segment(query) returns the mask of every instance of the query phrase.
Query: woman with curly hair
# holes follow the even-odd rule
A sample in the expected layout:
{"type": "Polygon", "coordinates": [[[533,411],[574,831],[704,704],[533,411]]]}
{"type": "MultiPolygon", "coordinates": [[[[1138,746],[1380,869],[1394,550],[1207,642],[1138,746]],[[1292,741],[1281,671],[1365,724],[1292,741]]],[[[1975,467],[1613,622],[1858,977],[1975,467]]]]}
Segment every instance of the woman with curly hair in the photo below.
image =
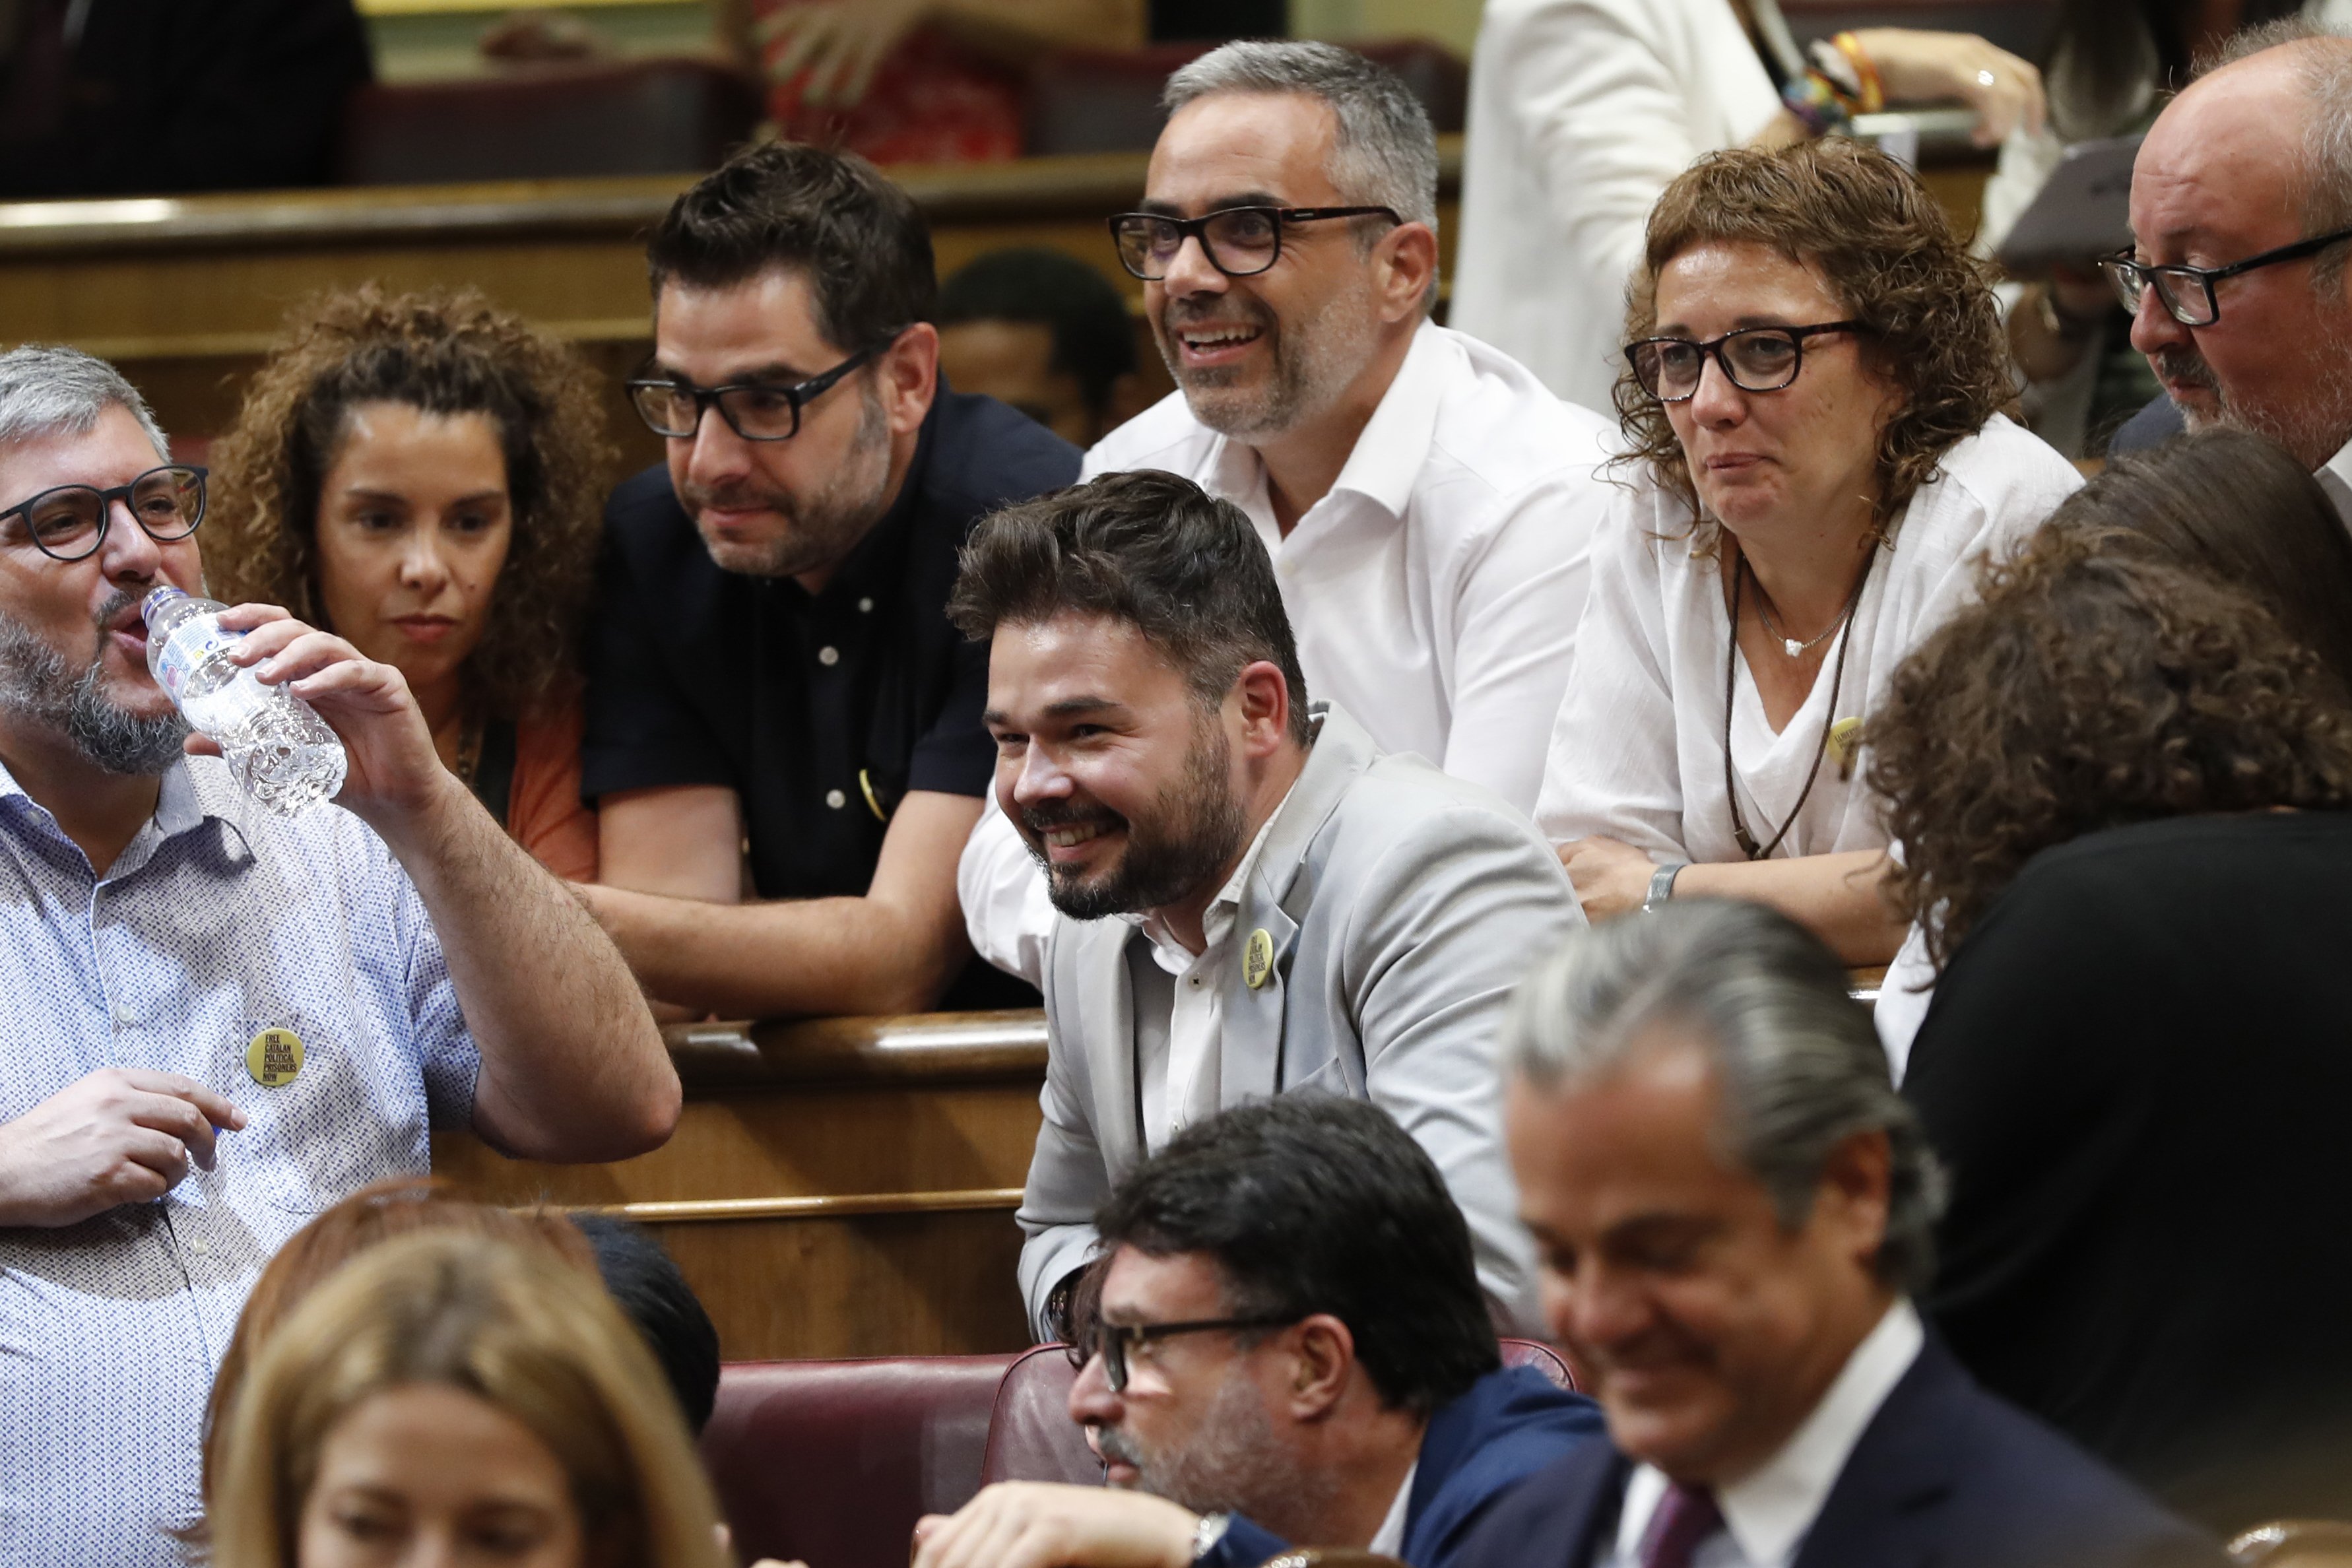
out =
{"type": "MultiPolygon", "coordinates": [[[[1885,976],[1874,1018],[1898,1078],[1931,1000],[1937,973],[1972,921],[2035,852],[2112,821],[2109,811],[2129,811],[2123,795],[2061,802],[2043,786],[2047,713],[1987,709],[1950,640],[1978,620],[1970,616],[1940,632],[1901,671],[1869,729],[1871,788],[1892,804],[1891,826],[1911,858],[1889,880],[1890,896],[1913,920],[1909,936],[1885,976]]],[[[2008,570],[2027,576],[2085,554],[2118,555],[2180,567],[2252,594],[2346,694],[2352,694],[2352,541],[2324,489],[2286,451],[2262,437],[2220,430],[2181,437],[2142,455],[2117,459],[2061,506],[2008,570]]]]}
{"type": "Polygon", "coordinates": [[[1999,313],[1984,277],[1916,175],[1877,152],[1833,139],[1780,151],[1736,150],[1702,159],[1670,186],[1651,216],[1615,399],[1633,454],[1626,486],[1598,529],[1575,665],[1553,733],[1538,816],[1594,919],[1692,894],[1756,899],[1801,920],[1853,963],[1885,963],[1906,929],[1881,895],[1888,837],[1853,771],[1856,730],[1906,653],[1967,595],[1974,560],[2028,533],[2081,481],[2071,465],[2001,414],[2011,386],[1999,313]]]}
{"type": "Polygon", "coordinates": [[[2224,1535],[2261,1520],[2337,1515],[2352,1502],[2352,1252],[2324,1243],[2352,1204],[2352,1146],[2341,1126],[2352,1092],[2352,988],[2344,957],[2346,890],[2352,882],[2352,716],[2340,678],[2252,592],[2116,540],[2070,529],[1988,575],[1981,602],[1954,618],[1906,664],[1872,728],[1872,773],[1907,849],[1896,896],[1931,923],[1944,971],[1903,1085],[1954,1178],[1936,1284],[1923,1304],[1976,1376],[2224,1535]]]}
{"type": "Polygon", "coordinates": [[[207,577],[217,598],[278,604],[404,673],[443,757],[522,845],[562,877],[590,881],[597,872],[596,818],[580,801],[578,639],[593,578],[601,503],[613,459],[593,374],[576,356],[471,291],[388,296],[372,288],[321,299],[296,314],[289,339],[255,374],[235,427],[214,449],[215,518],[204,542],[207,577]]]}

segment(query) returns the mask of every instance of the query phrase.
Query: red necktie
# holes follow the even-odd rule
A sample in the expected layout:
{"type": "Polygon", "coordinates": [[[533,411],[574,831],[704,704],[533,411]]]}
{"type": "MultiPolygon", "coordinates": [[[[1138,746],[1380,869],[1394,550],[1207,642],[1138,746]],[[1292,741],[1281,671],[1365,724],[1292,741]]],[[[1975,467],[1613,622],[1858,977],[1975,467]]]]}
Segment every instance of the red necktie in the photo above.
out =
{"type": "Polygon", "coordinates": [[[1723,1525],[1723,1517],[1710,1489],[1671,1482],[1656,1507],[1640,1546],[1640,1568],[1691,1568],[1696,1547],[1723,1525]]]}

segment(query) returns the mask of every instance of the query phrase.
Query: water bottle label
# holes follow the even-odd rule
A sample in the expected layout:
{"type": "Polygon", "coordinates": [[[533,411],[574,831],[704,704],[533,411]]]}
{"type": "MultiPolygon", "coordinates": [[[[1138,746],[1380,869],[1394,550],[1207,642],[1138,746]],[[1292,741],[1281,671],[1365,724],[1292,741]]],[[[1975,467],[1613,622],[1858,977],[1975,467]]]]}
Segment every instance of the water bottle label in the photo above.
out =
{"type": "Polygon", "coordinates": [[[186,679],[215,653],[237,642],[245,634],[223,629],[214,616],[202,616],[184,623],[172,633],[156,658],[154,673],[160,684],[176,703],[182,700],[186,679]]]}

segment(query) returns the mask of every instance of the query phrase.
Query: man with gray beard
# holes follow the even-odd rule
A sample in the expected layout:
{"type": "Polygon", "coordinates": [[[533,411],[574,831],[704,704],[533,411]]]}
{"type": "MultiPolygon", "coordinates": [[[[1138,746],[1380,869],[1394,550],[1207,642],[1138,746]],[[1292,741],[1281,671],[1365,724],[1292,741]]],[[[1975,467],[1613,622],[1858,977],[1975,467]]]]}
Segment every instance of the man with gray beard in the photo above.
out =
{"type": "MultiPolygon", "coordinates": [[[[1141,209],[1110,219],[1119,260],[1143,285],[1145,311],[1179,392],[1110,434],[1087,455],[1086,475],[1155,468],[1181,474],[1244,510],[1272,556],[1305,671],[1318,691],[1360,719],[1383,751],[1413,752],[1532,814],[1574,646],[1592,531],[1611,491],[1599,469],[1617,438],[1613,422],[1560,401],[1505,353],[1427,320],[1437,289],[1437,151],[1427,113],[1393,74],[1348,49],[1313,42],[1234,42],[1174,73],[1163,97],[1171,114],[1151,157],[1141,209]]],[[[989,813],[966,850],[959,883],[974,945],[997,963],[1036,979],[1051,910],[1010,826],[989,813]]]]}
{"type": "Polygon", "coordinates": [[[1070,1415],[1090,1430],[1110,1489],[1005,1482],[987,1489],[955,1516],[919,1524],[915,1568],[1248,1568],[1297,1545],[1367,1548],[1420,1568],[1444,1568],[1497,1498],[1525,1476],[1580,1451],[1607,1451],[1597,1408],[1527,1364],[1507,1368],[1480,1300],[1466,1227],[1429,1156],[1378,1107],[1327,1096],[1292,1096],[1233,1110],[1192,1128],[1129,1173],[1096,1216],[1106,1247],[1096,1313],[1077,1330],[1070,1415]]]}
{"type": "Polygon", "coordinates": [[[428,1173],[432,1130],[469,1130],[497,1149],[532,1160],[616,1160],[658,1145],[678,1115],[679,1086],[654,1021],[621,958],[560,883],[508,836],[438,755],[402,673],[268,605],[227,610],[226,660],[305,700],[336,732],[351,765],[334,803],[281,817],[251,797],[151,675],[142,600],[159,588],[204,591],[195,531],[206,515],[206,472],[173,460],[142,399],[110,365],[69,348],[21,347],[0,354],[0,1562],[32,1568],[104,1563],[163,1568],[184,1560],[173,1533],[199,1517],[198,1441],[214,1369],[265,1262],[310,1216],[374,1180],[428,1173]]]}
{"type": "Polygon", "coordinates": [[[931,242],[914,202],[859,158],[811,146],[773,143],[748,148],[681,195],[650,238],[656,354],[629,391],[640,418],[667,442],[667,461],[621,484],[607,509],[605,561],[591,634],[582,790],[599,805],[602,883],[581,891],[652,994],[701,1015],[887,1014],[1034,1004],[1034,994],[971,958],[955,891],[956,861],[986,795],[993,752],[980,720],[986,656],[957,639],[941,613],[961,542],[980,513],[1071,482],[1077,451],[1004,404],[952,393],[939,374],[931,242]]]}
{"type": "Polygon", "coordinates": [[[2147,133],[2136,160],[2131,201],[2134,250],[2104,265],[2135,318],[2131,341],[2148,359],[2168,395],[2125,427],[2110,449],[2121,453],[2153,443],[2170,428],[2234,427],[2274,439],[2314,472],[2352,526],[2352,41],[2296,19],[2248,31],[2167,107],[2147,133]]]}

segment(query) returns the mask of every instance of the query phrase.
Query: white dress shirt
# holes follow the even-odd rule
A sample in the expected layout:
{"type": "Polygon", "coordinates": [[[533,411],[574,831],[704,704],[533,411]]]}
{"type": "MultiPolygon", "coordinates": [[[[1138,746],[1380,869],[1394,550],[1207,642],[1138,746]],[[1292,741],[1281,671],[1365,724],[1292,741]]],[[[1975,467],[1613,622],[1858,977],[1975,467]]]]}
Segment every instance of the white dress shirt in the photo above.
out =
{"type": "MultiPolygon", "coordinates": [[[[1600,472],[1619,444],[1614,425],[1559,401],[1511,358],[1478,341],[1424,322],[1330,490],[1283,533],[1271,510],[1265,468],[1255,448],[1202,426],[1177,393],[1114,432],[1087,454],[1082,475],[1155,468],[1186,476],[1248,513],[1272,557],[1310,696],[1357,714],[1382,752],[1412,752],[1531,813],[1544,770],[1543,743],[1567,681],[1584,595],[1590,542],[1616,489],[1600,472]]],[[[1038,982],[1052,917],[1042,872],[992,802],[963,850],[958,886],[974,949],[1003,968],[1038,982]]]]}
{"type": "Polygon", "coordinates": [[[1134,989],[1134,1018],[1143,1131],[1147,1150],[1155,1153],[1185,1127],[1216,1113],[1220,1104],[1219,1050],[1223,973],[1234,958],[1234,927],[1244,889],[1281,808],[1280,804],[1258,831],[1233,873],[1202,914],[1203,948],[1196,956],[1155,915],[1122,914],[1147,940],[1130,944],[1129,957],[1134,989]]]}
{"type": "Polygon", "coordinates": [[[1410,1499],[1418,1467],[1417,1458],[1402,1480],[1387,1513],[1367,1549],[1370,1553],[1401,1559],[1407,1522],[1410,1499]]]}
{"type": "Polygon", "coordinates": [[[2322,488],[2345,521],[2348,529],[2352,527],[2352,442],[2347,442],[2322,468],[2315,476],[2322,488]]]}
{"type": "MultiPolygon", "coordinates": [[[[1537,822],[1555,843],[1598,835],[1630,844],[1661,860],[1742,861],[1725,788],[1725,672],[1730,631],[1717,556],[1693,556],[1688,510],[1643,474],[1621,494],[1595,542],[1591,591],[1576,667],[1554,731],[1537,822]]],[[[1830,643],[1820,674],[1798,711],[1777,734],[1769,726],[1744,658],[1736,662],[1729,754],[1744,820],[1759,843],[1768,842],[1793,809],[1798,813],[1777,858],[1885,847],[1889,837],[1859,768],[1827,755],[1808,795],[1804,785],[1826,728],[1874,708],[1904,658],[1975,591],[1975,565],[1989,552],[2006,551],[2036,528],[2082,480],[2074,468],[2031,433],[1998,415],[1977,434],[1955,445],[1895,524],[1892,548],[1880,551],[1848,626],[1830,643]],[[1843,650],[1843,679],[1832,679],[1843,650]]]]}
{"type": "Polygon", "coordinates": [[[1511,351],[1554,391],[1572,402],[1607,411],[1623,343],[1626,287],[1640,259],[1648,215],[1666,185],[1701,154],[1754,141],[1780,110],[1779,96],[1727,0],[1487,0],[1473,58],[1451,325],[1511,351]]]}
{"type": "MultiPolygon", "coordinates": [[[[1925,1341],[1922,1323],[1908,1300],[1898,1299],[1851,1355],[1821,1402],[1779,1452],[1751,1474],[1716,1490],[1725,1526],[1697,1545],[1692,1568],[1789,1568],[1865,1428],[1915,1361],[1925,1341]]],[[[1669,1483],[1665,1476],[1647,1464],[1637,1467],[1629,1479],[1616,1536],[1597,1553],[1595,1568],[1637,1568],[1641,1543],[1669,1483]]]]}

